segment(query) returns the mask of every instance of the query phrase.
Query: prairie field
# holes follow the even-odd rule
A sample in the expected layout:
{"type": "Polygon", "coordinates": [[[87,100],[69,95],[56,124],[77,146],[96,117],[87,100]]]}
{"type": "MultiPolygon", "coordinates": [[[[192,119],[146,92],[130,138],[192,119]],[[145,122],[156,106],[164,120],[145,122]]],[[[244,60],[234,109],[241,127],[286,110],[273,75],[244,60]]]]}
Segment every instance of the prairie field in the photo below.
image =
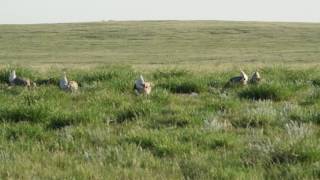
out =
{"type": "Polygon", "coordinates": [[[93,23],[23,25],[0,25],[0,179],[320,179],[320,24],[296,23],[229,22],[215,21],[171,21],[119,22],[110,21],[93,23]],[[241,68],[250,76],[258,69],[262,77],[260,84],[249,84],[245,86],[226,86],[229,79],[238,75],[241,68]],[[137,95],[133,91],[134,81],[141,75],[153,84],[151,95],[137,95]],[[18,76],[26,77],[37,83],[36,87],[26,87],[10,86],[8,80],[10,72],[15,69],[18,76]],[[79,91],[71,93],[60,90],[58,84],[63,71],[67,73],[69,79],[79,82],[79,91]]]}

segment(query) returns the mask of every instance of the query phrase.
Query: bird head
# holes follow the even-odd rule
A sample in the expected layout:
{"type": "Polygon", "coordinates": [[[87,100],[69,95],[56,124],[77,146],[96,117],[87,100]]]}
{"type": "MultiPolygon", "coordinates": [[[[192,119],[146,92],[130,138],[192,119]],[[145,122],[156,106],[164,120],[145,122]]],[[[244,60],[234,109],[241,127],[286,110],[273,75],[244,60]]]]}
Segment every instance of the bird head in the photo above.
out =
{"type": "Polygon", "coordinates": [[[62,75],[61,80],[62,80],[66,83],[68,83],[67,76],[66,77],[66,72],[63,72],[62,75]]]}
{"type": "Polygon", "coordinates": [[[248,76],[247,75],[244,71],[240,69],[240,73],[244,80],[248,80],[248,76]]]}
{"type": "Polygon", "coordinates": [[[255,78],[260,79],[260,75],[258,71],[254,71],[256,72],[254,74],[255,78]]]}
{"type": "Polygon", "coordinates": [[[66,72],[63,72],[62,74],[62,78],[66,78],[66,72]]]}
{"type": "Polygon", "coordinates": [[[143,85],[145,81],[144,80],[144,79],[142,75],[140,75],[140,78],[139,78],[142,83],[143,85]]]}

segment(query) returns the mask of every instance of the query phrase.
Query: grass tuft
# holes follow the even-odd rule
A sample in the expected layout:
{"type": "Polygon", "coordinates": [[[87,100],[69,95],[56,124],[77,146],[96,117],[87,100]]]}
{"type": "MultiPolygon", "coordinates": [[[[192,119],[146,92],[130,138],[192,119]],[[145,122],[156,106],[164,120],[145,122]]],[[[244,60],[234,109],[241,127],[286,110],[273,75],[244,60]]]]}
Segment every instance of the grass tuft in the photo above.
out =
{"type": "Polygon", "coordinates": [[[162,157],[167,156],[171,156],[173,155],[173,151],[171,151],[168,147],[161,145],[160,145],[156,142],[150,138],[146,137],[140,137],[136,136],[138,137],[133,137],[126,140],[130,143],[133,143],[139,146],[144,149],[149,150],[153,155],[161,158],[162,157]]]}
{"type": "Polygon", "coordinates": [[[153,76],[155,79],[159,79],[163,78],[165,79],[176,78],[187,77],[191,75],[191,73],[185,70],[173,69],[174,70],[166,71],[161,71],[159,70],[154,73],[153,76]]]}
{"type": "Polygon", "coordinates": [[[157,128],[169,127],[184,128],[191,124],[190,120],[185,116],[187,115],[180,115],[182,116],[174,115],[162,115],[164,116],[159,116],[154,119],[152,127],[157,128]]]}
{"type": "Polygon", "coordinates": [[[165,84],[161,84],[160,87],[161,87],[168,90],[173,93],[180,93],[189,94],[194,92],[196,93],[200,93],[201,89],[200,85],[196,83],[192,82],[180,82],[182,83],[172,82],[174,83],[165,84]]]}
{"type": "Polygon", "coordinates": [[[291,90],[283,86],[271,84],[262,84],[264,85],[251,86],[239,92],[239,97],[242,98],[253,100],[268,100],[279,101],[288,99],[292,93],[291,90]]]}
{"type": "Polygon", "coordinates": [[[47,119],[50,113],[50,109],[48,107],[40,105],[36,105],[32,106],[19,107],[1,108],[0,111],[0,117],[2,121],[11,122],[19,122],[23,121],[32,122],[45,122],[47,119]]]}
{"type": "Polygon", "coordinates": [[[146,115],[150,114],[150,109],[148,107],[140,106],[142,105],[138,105],[136,106],[132,106],[128,108],[126,108],[120,111],[116,114],[116,122],[118,123],[122,123],[132,121],[142,116],[146,116],[146,115]]]}
{"type": "Polygon", "coordinates": [[[312,85],[317,86],[317,87],[320,86],[320,79],[314,79],[310,82],[312,82],[312,85]]]}

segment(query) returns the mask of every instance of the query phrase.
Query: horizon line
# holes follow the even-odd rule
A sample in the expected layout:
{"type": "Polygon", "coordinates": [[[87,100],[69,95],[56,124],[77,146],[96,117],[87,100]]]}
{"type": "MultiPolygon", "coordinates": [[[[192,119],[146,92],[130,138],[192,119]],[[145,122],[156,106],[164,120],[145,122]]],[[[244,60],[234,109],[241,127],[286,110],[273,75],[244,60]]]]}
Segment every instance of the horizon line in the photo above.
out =
{"type": "Polygon", "coordinates": [[[241,22],[246,23],[244,22],[253,23],[280,23],[307,24],[320,24],[320,21],[295,21],[277,20],[279,21],[271,20],[235,20],[209,19],[118,19],[116,20],[110,19],[108,20],[98,20],[78,21],[64,21],[58,22],[60,21],[54,22],[49,22],[29,23],[0,23],[0,25],[48,25],[53,24],[51,25],[58,24],[74,24],[93,23],[97,23],[118,22],[171,22],[169,21],[174,22],[174,21],[181,22],[205,21],[228,22],[241,22]]]}

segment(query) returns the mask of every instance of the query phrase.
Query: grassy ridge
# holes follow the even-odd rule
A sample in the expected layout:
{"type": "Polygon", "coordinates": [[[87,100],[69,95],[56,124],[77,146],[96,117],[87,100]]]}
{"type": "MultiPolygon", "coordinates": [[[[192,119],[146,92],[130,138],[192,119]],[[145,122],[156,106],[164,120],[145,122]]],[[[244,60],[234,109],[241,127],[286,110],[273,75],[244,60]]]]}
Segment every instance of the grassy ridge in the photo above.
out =
{"type": "Polygon", "coordinates": [[[39,64],[71,64],[77,66],[95,64],[110,64],[119,63],[165,65],[169,64],[214,66],[221,65],[221,69],[227,65],[262,64],[280,63],[295,64],[313,64],[319,61],[319,51],[320,41],[319,24],[295,23],[265,23],[243,22],[197,21],[170,21],[148,22],[114,22],[71,24],[20,25],[0,25],[0,63],[39,64]]]}
{"type": "Polygon", "coordinates": [[[262,68],[261,73],[264,81],[259,85],[249,85],[245,87],[225,87],[226,80],[237,74],[231,71],[221,72],[206,72],[200,73],[180,69],[158,70],[144,74],[146,80],[151,80],[155,84],[151,96],[136,96],[132,91],[134,79],[142,72],[127,66],[107,66],[94,69],[75,69],[68,72],[70,79],[80,82],[80,92],[72,94],[59,90],[57,83],[61,72],[58,68],[45,72],[38,72],[34,69],[16,68],[18,74],[30,77],[40,85],[36,88],[28,89],[17,87],[8,87],[7,81],[8,73],[12,67],[0,68],[0,162],[0,177],[17,179],[39,177],[44,178],[55,177],[59,179],[65,177],[100,179],[112,178],[179,179],[220,179],[277,178],[281,177],[287,179],[320,178],[319,163],[320,159],[319,132],[320,116],[318,111],[320,103],[319,82],[320,74],[317,69],[299,70],[292,70],[285,68],[262,68]],[[53,79],[50,84],[42,83],[49,78],[53,79]],[[190,92],[197,92],[199,96],[191,96],[190,92]]]}

